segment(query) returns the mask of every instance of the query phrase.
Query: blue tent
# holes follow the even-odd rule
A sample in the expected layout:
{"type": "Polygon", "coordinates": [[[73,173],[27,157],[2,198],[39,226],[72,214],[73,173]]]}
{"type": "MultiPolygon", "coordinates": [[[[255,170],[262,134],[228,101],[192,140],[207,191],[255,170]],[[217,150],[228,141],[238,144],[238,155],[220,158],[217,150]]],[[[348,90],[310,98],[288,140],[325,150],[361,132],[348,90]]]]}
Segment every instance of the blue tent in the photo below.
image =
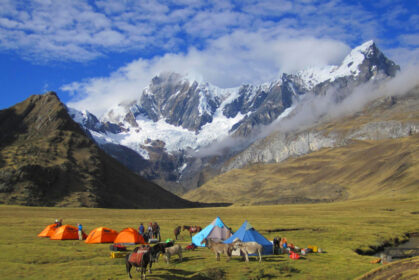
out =
{"type": "Polygon", "coordinates": [[[223,241],[230,237],[232,234],[231,230],[225,225],[221,219],[217,216],[213,221],[213,222],[203,229],[198,233],[192,237],[192,242],[194,245],[203,247],[206,245],[201,243],[205,238],[210,239],[217,241],[223,241]]]}
{"type": "Polygon", "coordinates": [[[251,242],[253,241],[258,243],[262,245],[263,246],[263,250],[262,254],[267,255],[273,254],[273,244],[267,239],[253,228],[246,220],[242,225],[237,231],[236,233],[226,240],[225,239],[224,243],[231,243],[237,238],[243,242],[251,242]]]}

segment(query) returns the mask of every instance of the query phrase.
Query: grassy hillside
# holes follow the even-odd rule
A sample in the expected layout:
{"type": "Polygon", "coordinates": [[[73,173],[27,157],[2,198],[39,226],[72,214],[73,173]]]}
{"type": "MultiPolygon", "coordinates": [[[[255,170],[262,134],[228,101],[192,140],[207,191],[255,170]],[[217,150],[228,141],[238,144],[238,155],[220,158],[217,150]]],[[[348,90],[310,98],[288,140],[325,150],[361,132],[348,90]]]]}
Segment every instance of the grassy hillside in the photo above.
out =
{"type": "MultiPolygon", "coordinates": [[[[87,232],[98,226],[107,226],[119,231],[126,227],[138,227],[140,222],[158,221],[161,226],[163,239],[173,238],[173,228],[177,225],[208,225],[218,214],[229,227],[236,231],[246,218],[259,231],[271,240],[276,236],[286,237],[292,243],[298,246],[317,245],[326,252],[321,254],[310,254],[299,260],[291,260],[285,255],[265,256],[261,265],[253,257],[248,265],[238,257],[227,263],[224,256],[219,263],[206,247],[192,252],[184,252],[184,262],[179,262],[175,256],[171,264],[165,264],[162,260],[153,266],[153,274],[146,279],[224,279],[219,276],[224,274],[226,279],[353,279],[383,265],[369,263],[376,257],[359,255],[353,251],[358,249],[366,252],[387,242],[406,239],[405,233],[419,232],[419,227],[417,221],[419,200],[374,200],[305,205],[259,206],[168,210],[132,210],[73,208],[48,208],[13,206],[0,206],[0,230],[2,234],[0,241],[0,261],[1,279],[87,279],[128,279],[123,260],[110,258],[109,245],[103,244],[86,244],[77,240],[73,241],[54,241],[36,237],[39,232],[56,218],[63,218],[64,223],[71,224],[82,223],[87,232]],[[218,270],[218,276],[210,273],[214,269],[218,270]]],[[[183,231],[180,242],[184,248],[190,241],[189,236],[183,231]]],[[[419,273],[417,268],[409,274],[419,273]]],[[[138,279],[138,274],[134,271],[134,279],[138,279]]]]}
{"type": "Polygon", "coordinates": [[[325,149],[303,156],[291,159],[278,164],[257,164],[244,169],[232,170],[211,180],[203,186],[186,194],[184,198],[197,201],[214,202],[228,202],[238,204],[268,204],[300,202],[322,202],[370,197],[408,197],[419,198],[419,134],[405,138],[376,141],[357,141],[344,147],[325,149]]]}
{"type": "Polygon", "coordinates": [[[71,206],[129,208],[168,208],[191,207],[196,205],[184,200],[139,176],[135,174],[100,149],[69,116],[66,108],[59,100],[55,93],[51,92],[43,95],[35,95],[22,102],[0,112],[0,203],[13,204],[47,206],[71,206]]]}

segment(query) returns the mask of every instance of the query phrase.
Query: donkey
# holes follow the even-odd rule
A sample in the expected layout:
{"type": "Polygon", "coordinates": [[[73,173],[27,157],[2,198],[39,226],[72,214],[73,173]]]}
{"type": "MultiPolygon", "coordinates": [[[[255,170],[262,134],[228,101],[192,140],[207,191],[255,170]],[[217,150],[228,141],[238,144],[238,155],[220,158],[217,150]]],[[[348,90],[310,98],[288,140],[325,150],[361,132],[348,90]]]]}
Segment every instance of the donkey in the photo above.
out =
{"type": "Polygon", "coordinates": [[[140,271],[140,276],[141,280],[142,278],[146,279],[146,274],[147,266],[149,266],[149,272],[151,275],[152,259],[150,249],[149,247],[136,247],[133,251],[133,252],[127,255],[125,259],[126,266],[126,270],[130,278],[132,278],[132,276],[130,272],[132,266],[135,266],[137,271],[140,271]]]}
{"type": "Polygon", "coordinates": [[[189,231],[190,235],[191,238],[192,236],[193,233],[197,233],[201,231],[202,229],[202,227],[198,226],[193,226],[183,225],[182,230],[182,231],[187,230],[189,231]]]}
{"type": "Polygon", "coordinates": [[[165,254],[166,262],[168,265],[170,261],[170,257],[177,254],[179,256],[179,260],[182,261],[182,248],[179,244],[173,245],[175,246],[165,248],[165,254]]]}
{"type": "Polygon", "coordinates": [[[233,249],[233,245],[232,244],[218,243],[210,239],[205,238],[201,243],[201,244],[205,244],[205,246],[212,250],[216,255],[216,258],[218,262],[220,259],[220,254],[225,254],[228,258],[227,262],[228,261],[230,261],[233,249]]]}
{"type": "Polygon", "coordinates": [[[249,262],[249,258],[248,255],[257,253],[259,257],[259,262],[263,261],[262,260],[262,255],[261,257],[263,247],[259,244],[256,242],[245,242],[239,241],[241,240],[237,238],[232,242],[234,249],[240,249],[240,251],[244,253],[246,261],[247,262],[249,262]]]}

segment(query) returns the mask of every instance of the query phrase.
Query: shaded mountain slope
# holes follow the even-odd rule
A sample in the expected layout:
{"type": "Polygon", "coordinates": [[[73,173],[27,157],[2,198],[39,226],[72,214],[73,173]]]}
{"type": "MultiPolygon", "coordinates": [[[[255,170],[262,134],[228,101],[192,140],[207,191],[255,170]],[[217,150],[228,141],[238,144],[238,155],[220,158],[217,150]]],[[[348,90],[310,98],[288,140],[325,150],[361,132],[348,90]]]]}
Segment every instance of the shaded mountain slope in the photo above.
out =
{"type": "MultiPolygon", "coordinates": [[[[393,197],[397,196],[413,198],[419,196],[419,136],[416,131],[419,120],[419,93],[417,89],[405,96],[382,98],[371,103],[362,111],[348,117],[320,124],[306,131],[288,135],[292,144],[300,137],[307,134],[312,142],[306,144],[314,148],[316,145],[313,135],[317,134],[339,140],[341,144],[319,149],[311,153],[297,157],[298,153],[279,163],[258,163],[239,169],[235,169],[214,178],[199,188],[184,195],[186,199],[209,202],[213,201],[240,204],[262,204],[324,202],[372,197],[393,197]]],[[[260,147],[266,147],[269,141],[278,136],[273,135],[264,140],[260,147]]],[[[288,154],[294,147],[286,146],[288,154]]],[[[260,153],[256,146],[254,150],[260,153]]],[[[276,145],[279,150],[281,145],[276,145]]]]}
{"type": "Polygon", "coordinates": [[[180,208],[197,206],[195,204],[180,198],[139,176],[133,173],[124,166],[101,150],[68,115],[67,109],[59,100],[55,93],[50,92],[43,95],[35,95],[22,102],[0,112],[0,203],[28,205],[53,206],[71,206],[129,208],[180,208]]]}

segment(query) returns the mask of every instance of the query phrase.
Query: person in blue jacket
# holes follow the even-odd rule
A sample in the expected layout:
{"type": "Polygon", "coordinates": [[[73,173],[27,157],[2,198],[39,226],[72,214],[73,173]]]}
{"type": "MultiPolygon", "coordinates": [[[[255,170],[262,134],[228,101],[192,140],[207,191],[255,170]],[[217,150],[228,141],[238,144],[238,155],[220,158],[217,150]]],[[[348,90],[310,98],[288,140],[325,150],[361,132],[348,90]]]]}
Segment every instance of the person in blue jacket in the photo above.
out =
{"type": "Polygon", "coordinates": [[[144,231],[145,229],[143,223],[140,223],[139,230],[139,234],[143,236],[144,236],[144,231]]]}
{"type": "Polygon", "coordinates": [[[83,240],[83,233],[82,228],[83,230],[82,224],[77,224],[78,228],[78,234],[79,240],[83,240]]]}

